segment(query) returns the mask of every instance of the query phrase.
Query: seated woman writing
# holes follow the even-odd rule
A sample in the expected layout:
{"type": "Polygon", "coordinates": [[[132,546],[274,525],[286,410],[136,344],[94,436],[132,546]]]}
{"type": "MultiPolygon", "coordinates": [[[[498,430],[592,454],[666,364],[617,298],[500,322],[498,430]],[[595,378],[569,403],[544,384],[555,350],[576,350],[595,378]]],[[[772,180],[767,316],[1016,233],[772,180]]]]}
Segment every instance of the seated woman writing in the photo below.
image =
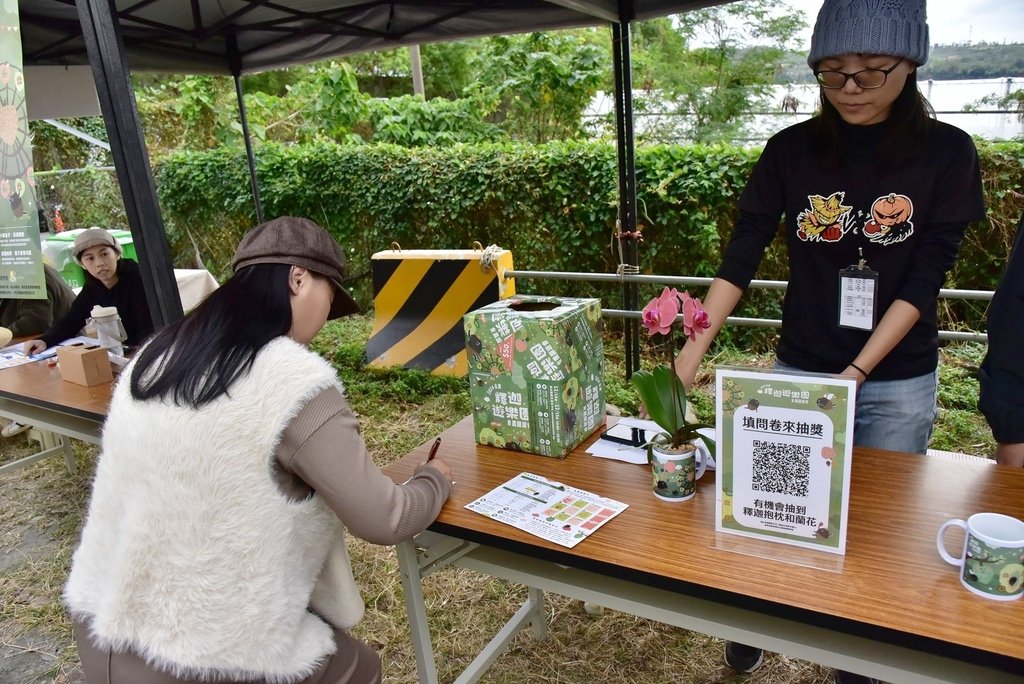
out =
{"type": "Polygon", "coordinates": [[[73,246],[73,257],[86,271],[85,284],[66,314],[55,321],[39,338],[24,343],[24,352],[29,355],[38,353],[69,338],[76,336],[86,323],[94,306],[116,307],[127,336],[125,345],[135,347],[153,333],[154,328],[138,264],[130,259],[122,258],[122,250],[116,239],[107,230],[93,227],[76,236],[73,246]]]}
{"type": "Polygon", "coordinates": [[[410,480],[398,486],[373,464],[333,367],[306,347],[327,321],[359,310],[342,285],[346,266],[342,250],[324,230],[309,220],[285,217],[258,226],[243,239],[233,259],[234,276],[182,320],[157,332],[122,372],[110,405],[86,521],[65,590],[84,671],[89,682],[180,684],[184,682],[379,682],[382,671],[378,655],[346,631],[360,621],[364,609],[347,556],[344,529],[375,544],[394,544],[420,532],[434,520],[450,492],[451,469],[440,456],[419,466],[410,480]]]}

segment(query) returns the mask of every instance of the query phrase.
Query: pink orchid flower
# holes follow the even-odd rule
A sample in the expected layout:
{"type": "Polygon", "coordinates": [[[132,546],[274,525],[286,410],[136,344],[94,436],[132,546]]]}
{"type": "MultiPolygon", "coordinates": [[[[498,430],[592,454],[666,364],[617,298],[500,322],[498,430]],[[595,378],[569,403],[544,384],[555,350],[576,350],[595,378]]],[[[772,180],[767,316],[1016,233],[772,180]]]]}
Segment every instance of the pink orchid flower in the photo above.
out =
{"type": "Polygon", "coordinates": [[[678,291],[673,288],[665,287],[661,295],[651,300],[644,308],[642,312],[642,323],[649,335],[660,334],[668,334],[680,310],[680,297],[678,291]]]}
{"type": "Polygon", "coordinates": [[[703,308],[699,299],[687,295],[683,303],[683,328],[684,332],[691,340],[695,339],[697,333],[702,331],[710,327],[710,321],[706,312],[703,308]]]}

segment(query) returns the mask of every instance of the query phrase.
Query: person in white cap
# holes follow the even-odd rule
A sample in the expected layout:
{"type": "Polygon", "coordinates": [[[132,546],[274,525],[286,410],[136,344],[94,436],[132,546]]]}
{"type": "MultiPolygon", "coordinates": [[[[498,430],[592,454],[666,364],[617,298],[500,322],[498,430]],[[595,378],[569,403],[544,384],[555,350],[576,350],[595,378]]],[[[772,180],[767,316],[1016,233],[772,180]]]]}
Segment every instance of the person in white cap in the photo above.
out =
{"type": "Polygon", "coordinates": [[[66,315],[53,323],[39,338],[24,343],[24,353],[33,355],[76,335],[85,325],[94,306],[116,307],[127,336],[125,345],[131,347],[139,345],[153,332],[154,328],[138,264],[132,260],[123,258],[121,248],[115,237],[102,228],[94,227],[83,231],[76,236],[73,247],[73,256],[86,272],[85,284],[66,315]]]}
{"type": "MultiPolygon", "coordinates": [[[[739,202],[740,217],[703,305],[713,325],[708,333],[686,343],[675,361],[676,371],[688,390],[715,335],[737,305],[783,220],[790,275],[784,300],[781,335],[776,351],[777,369],[847,375],[858,383],[853,444],[896,451],[925,453],[937,413],[937,298],[969,223],[985,218],[978,154],[969,134],[937,120],[917,88],[917,69],[927,61],[929,47],[925,0],[824,0],[816,20],[807,61],[820,87],[820,113],[773,136],[767,143],[739,202]],[[844,306],[857,293],[871,291],[861,307],[844,306]]],[[[762,664],[762,650],[729,642],[725,662],[736,671],[750,672],[762,664]]],[[[837,671],[837,682],[867,681],[866,677],[837,671]]]]}

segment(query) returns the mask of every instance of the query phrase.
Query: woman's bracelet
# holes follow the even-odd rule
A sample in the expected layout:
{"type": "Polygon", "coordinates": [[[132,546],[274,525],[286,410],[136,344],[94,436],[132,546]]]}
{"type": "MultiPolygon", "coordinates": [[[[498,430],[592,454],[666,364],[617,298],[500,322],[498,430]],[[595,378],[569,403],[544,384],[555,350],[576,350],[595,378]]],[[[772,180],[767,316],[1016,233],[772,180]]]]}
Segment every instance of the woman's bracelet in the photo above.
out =
{"type": "Polygon", "coordinates": [[[865,380],[868,378],[868,373],[851,361],[848,365],[852,367],[863,375],[865,380]]]}

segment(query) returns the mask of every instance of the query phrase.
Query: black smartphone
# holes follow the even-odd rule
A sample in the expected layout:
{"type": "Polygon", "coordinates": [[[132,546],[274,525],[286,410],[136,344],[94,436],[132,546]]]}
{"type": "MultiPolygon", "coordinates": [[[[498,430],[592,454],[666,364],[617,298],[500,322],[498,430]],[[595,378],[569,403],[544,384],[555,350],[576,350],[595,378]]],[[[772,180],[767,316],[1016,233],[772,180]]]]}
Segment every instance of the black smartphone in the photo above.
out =
{"type": "Polygon", "coordinates": [[[629,446],[638,447],[642,446],[647,443],[646,430],[619,423],[602,433],[601,437],[609,441],[629,446]]]}

